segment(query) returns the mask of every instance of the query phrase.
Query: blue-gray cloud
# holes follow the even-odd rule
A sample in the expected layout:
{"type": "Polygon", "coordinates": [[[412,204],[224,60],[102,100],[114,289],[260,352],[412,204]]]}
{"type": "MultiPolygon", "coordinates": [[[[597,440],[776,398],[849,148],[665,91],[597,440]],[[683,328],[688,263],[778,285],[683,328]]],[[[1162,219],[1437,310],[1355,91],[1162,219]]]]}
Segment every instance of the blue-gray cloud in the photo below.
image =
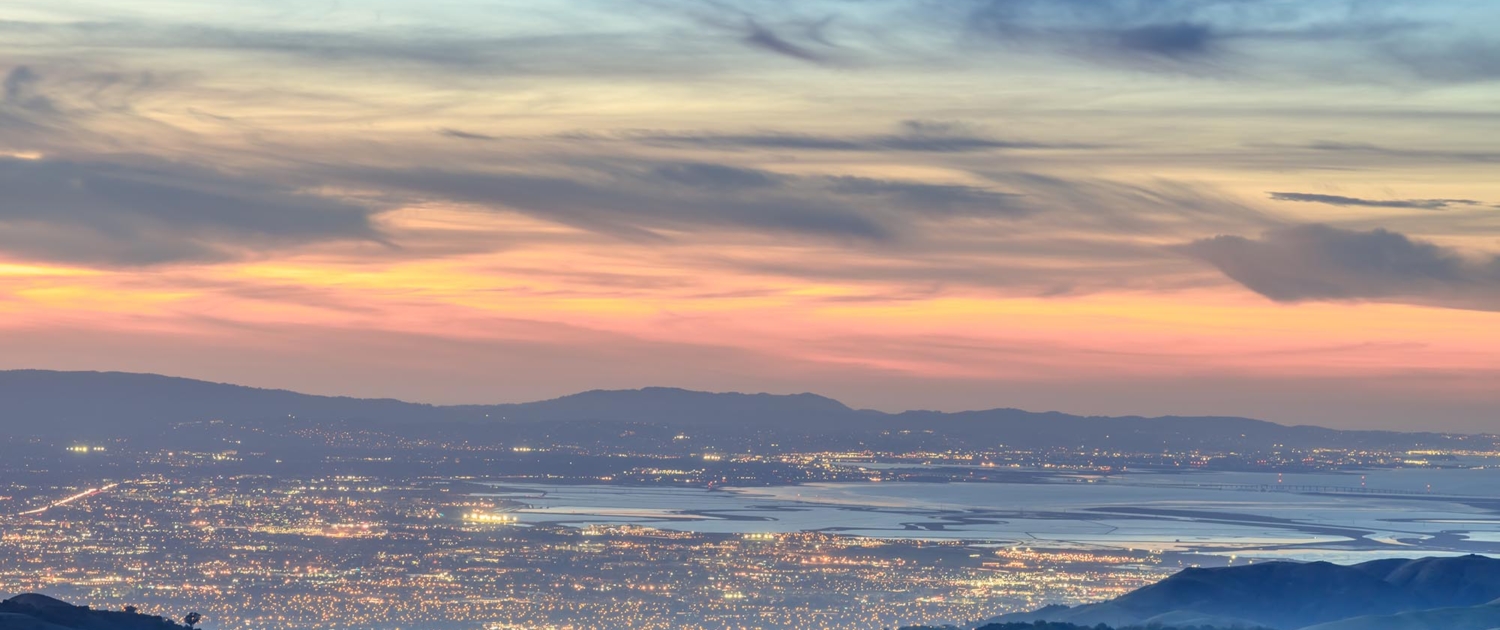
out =
{"type": "Polygon", "coordinates": [[[42,77],[30,67],[22,65],[10,70],[3,81],[3,90],[0,90],[0,100],[8,107],[37,112],[51,112],[56,108],[50,98],[38,92],[37,85],[42,77]]]}
{"type": "MultiPolygon", "coordinates": [[[[837,135],[777,132],[720,133],[703,131],[680,132],[640,130],[608,134],[586,133],[564,134],[561,139],[584,141],[625,141],[658,146],[702,148],[727,151],[758,150],[939,153],[968,153],[1009,150],[1056,150],[1101,148],[1100,145],[1081,143],[1052,143],[995,137],[963,123],[941,121],[907,120],[900,123],[894,133],[859,135],[837,135]]],[[[494,139],[485,134],[444,130],[443,135],[465,139],[494,139]]]]}
{"type": "Polygon", "coordinates": [[[242,65],[249,59],[297,59],[311,68],[348,66],[372,68],[385,75],[421,73],[435,81],[452,81],[454,77],[479,78],[502,76],[658,76],[671,77],[690,76],[729,65],[703,39],[670,39],[660,32],[600,31],[598,25],[581,25],[577,31],[563,33],[490,35],[458,25],[448,28],[389,28],[354,31],[320,30],[316,27],[250,28],[213,24],[186,24],[157,21],[0,21],[0,35],[17,45],[31,44],[40,52],[64,56],[71,62],[115,62],[131,56],[167,52],[211,51],[240,55],[242,65]]]}
{"type": "Polygon", "coordinates": [[[815,49],[812,44],[805,44],[793,42],[784,35],[752,18],[746,17],[745,24],[746,33],[742,39],[749,46],[794,59],[817,64],[830,64],[834,58],[825,50],[829,47],[819,32],[823,23],[806,26],[808,39],[821,45],[821,49],[815,49]]]}
{"type": "Polygon", "coordinates": [[[24,145],[22,141],[51,127],[59,113],[56,102],[41,90],[42,75],[30,66],[22,65],[11,68],[0,82],[0,131],[6,132],[7,136],[0,139],[9,141],[15,145],[24,145]]]}
{"type": "Polygon", "coordinates": [[[1219,69],[1256,60],[1279,64],[1278,74],[1301,73],[1316,67],[1316,61],[1277,54],[1289,44],[1308,43],[1330,50],[1347,50],[1367,61],[1367,67],[1342,67],[1337,76],[1344,81],[1391,80],[1393,73],[1375,68],[1397,69],[1409,77],[1436,82],[1485,81],[1500,78],[1500,42],[1492,31],[1474,27],[1500,19],[1500,8],[1488,3],[1424,3],[1407,0],[1301,2],[1284,0],[972,0],[966,21],[971,31],[1014,47],[1062,52],[1105,64],[1178,70],[1219,69]]]}
{"type": "Polygon", "coordinates": [[[1500,163],[1500,152],[1488,151],[1440,150],[1383,146],[1366,143],[1356,143],[1325,141],[1317,141],[1306,145],[1302,148],[1313,151],[1405,160],[1434,161],[1473,163],[1500,163]]]}
{"type": "Polygon", "coordinates": [[[437,199],[490,206],[624,238],[657,239],[667,232],[737,229],[811,237],[886,242],[904,239],[917,221],[957,217],[1014,218],[1029,215],[1034,209],[1021,196],[978,187],[856,177],[796,176],[749,168],[701,162],[639,163],[608,162],[566,167],[555,173],[514,173],[429,169],[332,169],[332,176],[352,179],[415,199],[437,199]]]}
{"type": "Polygon", "coordinates": [[[1241,12],[1253,4],[1244,0],[984,0],[976,3],[968,19],[971,29],[1009,45],[1051,48],[1114,62],[1128,62],[1135,60],[1199,61],[1221,53],[1224,41],[1234,35],[1240,24],[1225,22],[1226,15],[1242,20],[1241,12]]]}
{"type": "Polygon", "coordinates": [[[1483,205],[1481,201],[1466,199],[1410,199],[1380,200],[1334,195],[1291,192],[1269,192],[1269,197],[1275,200],[1308,203],[1315,203],[1346,207],[1361,207],[1407,209],[1442,210],[1457,206],[1476,206],[1483,205]]]}
{"type": "Polygon", "coordinates": [[[1290,302],[1317,300],[1375,300],[1422,303],[1491,310],[1500,309],[1500,257],[1489,255],[1470,256],[1456,250],[1382,229],[1355,231],[1319,224],[1308,224],[1273,229],[1256,238],[1221,236],[1196,241],[1181,247],[1180,251],[1213,265],[1231,279],[1272,300],[1290,302]]]}
{"type": "Polygon", "coordinates": [[[146,265],[187,261],[213,261],[242,257],[254,250],[341,240],[382,240],[371,220],[373,209],[299,192],[258,179],[237,177],[199,167],[165,162],[142,156],[117,156],[117,162],[0,158],[0,250],[46,260],[105,265],[146,265]]]}
{"type": "Polygon", "coordinates": [[[816,10],[826,8],[821,2],[810,2],[799,5],[783,5],[757,6],[752,3],[711,0],[686,2],[659,2],[656,6],[667,9],[668,13],[680,14],[688,17],[710,32],[718,32],[732,35],[746,48],[805,63],[828,66],[846,65],[847,60],[840,55],[839,47],[831,39],[828,32],[834,21],[832,14],[812,19],[788,15],[796,9],[807,7],[816,10]],[[769,12],[758,12],[754,9],[769,9],[769,12]]]}
{"type": "Polygon", "coordinates": [[[444,128],[437,131],[440,135],[451,138],[466,140],[489,141],[499,140],[499,137],[491,135],[450,128],[444,128]]]}
{"type": "MultiPolygon", "coordinates": [[[[1500,39],[1495,38],[1493,28],[1475,33],[1428,32],[1419,36],[1387,42],[1379,48],[1379,53],[1415,75],[1440,82],[1470,82],[1500,79],[1500,39]]],[[[1500,11],[1485,15],[1473,15],[1474,24],[1493,24],[1496,19],[1500,19],[1500,11]]]]}

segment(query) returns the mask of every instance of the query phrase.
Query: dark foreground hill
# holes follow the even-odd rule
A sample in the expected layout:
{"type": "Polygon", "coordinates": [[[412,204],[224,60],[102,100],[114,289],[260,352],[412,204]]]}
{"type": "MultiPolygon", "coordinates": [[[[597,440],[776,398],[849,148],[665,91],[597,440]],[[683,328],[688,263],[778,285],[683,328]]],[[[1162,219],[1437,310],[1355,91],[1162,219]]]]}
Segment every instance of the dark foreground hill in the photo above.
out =
{"type": "MultiPolygon", "coordinates": [[[[1212,626],[1165,626],[1153,624],[1149,626],[1134,626],[1116,629],[1102,624],[1094,626],[1083,626],[1070,623],[1038,621],[1034,622],[1013,622],[989,624],[980,627],[975,630],[1222,630],[1212,626]]],[[[957,630],[951,626],[936,628],[925,626],[907,626],[899,630],[957,630]]],[[[1232,630],[1271,630],[1271,629],[1236,626],[1232,630]]]]}
{"type": "Polygon", "coordinates": [[[184,630],[186,627],[160,617],[144,615],[130,612],[93,610],[87,607],[75,606],[53,598],[37,594],[22,594],[0,603],[0,630],[184,630]]]}
{"type": "Polygon", "coordinates": [[[950,413],[915,411],[894,414],[850,408],[837,401],[812,394],[783,395],[698,392],[671,388],[588,392],[545,401],[518,404],[438,406],[392,400],[318,396],[145,374],[19,370],[0,372],[0,427],[16,430],[128,435],[165,429],[177,423],[210,420],[246,421],[347,422],[410,428],[440,427],[451,432],[482,432],[522,425],[562,426],[571,423],[642,423],[712,434],[756,433],[795,436],[833,436],[857,444],[879,444],[880,436],[911,435],[910,440],[930,436],[976,447],[1003,445],[1020,448],[1097,447],[1151,451],[1202,447],[1264,449],[1277,445],[1385,448],[1442,445],[1455,437],[1438,434],[1335,430],[1308,426],[1289,426],[1236,417],[1092,417],[1003,409],[950,413]]]}
{"type": "Polygon", "coordinates": [[[995,624],[1043,620],[1091,627],[1100,624],[1116,627],[1157,626],[1269,627],[1290,630],[1488,630],[1500,627],[1500,560],[1470,555],[1465,557],[1381,560],[1348,566],[1319,562],[1307,564],[1278,562],[1226,568],[1190,569],[1110,601],[1070,608],[1059,606],[997,618],[995,624]]]}

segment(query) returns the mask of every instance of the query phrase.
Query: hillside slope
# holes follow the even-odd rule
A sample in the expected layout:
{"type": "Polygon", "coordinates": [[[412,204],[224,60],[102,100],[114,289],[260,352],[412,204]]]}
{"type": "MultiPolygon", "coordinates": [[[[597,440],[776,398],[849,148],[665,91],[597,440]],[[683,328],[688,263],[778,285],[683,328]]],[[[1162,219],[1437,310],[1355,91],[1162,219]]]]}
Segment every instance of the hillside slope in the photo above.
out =
{"type": "Polygon", "coordinates": [[[182,630],[186,627],[159,617],[119,611],[102,611],[74,605],[39,594],[23,594],[0,602],[0,630],[182,630]]]}
{"type": "MultiPolygon", "coordinates": [[[[1186,569],[1158,583],[1105,602],[1074,607],[1050,607],[1035,612],[1002,616],[996,622],[1055,621],[1090,626],[1101,623],[1118,627],[1166,622],[1179,625],[1188,620],[1224,619],[1290,630],[1310,626],[1325,630],[1373,630],[1352,624],[1327,629],[1317,625],[1363,617],[1380,617],[1430,611],[1434,618],[1455,619],[1463,614],[1437,613],[1439,609],[1466,609],[1485,606],[1500,597],[1500,560],[1472,556],[1410,560],[1384,560],[1349,566],[1321,562],[1305,563],[1275,562],[1236,567],[1186,569]]],[[[1465,612],[1473,620],[1487,619],[1488,609],[1465,612]]],[[[1473,629],[1486,630],[1498,623],[1473,629]]],[[[1401,619],[1418,619],[1409,615],[1401,619]]]]}

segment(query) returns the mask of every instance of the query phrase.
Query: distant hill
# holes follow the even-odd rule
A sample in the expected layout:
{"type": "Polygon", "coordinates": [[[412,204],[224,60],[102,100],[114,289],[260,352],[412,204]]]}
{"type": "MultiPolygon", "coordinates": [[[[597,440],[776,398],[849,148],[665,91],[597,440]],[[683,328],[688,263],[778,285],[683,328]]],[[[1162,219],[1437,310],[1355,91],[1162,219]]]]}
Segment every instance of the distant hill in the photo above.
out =
{"type": "Polygon", "coordinates": [[[917,431],[959,438],[970,444],[1022,447],[1105,447],[1123,449],[1193,448],[1198,446],[1268,448],[1274,445],[1370,447],[1440,444],[1452,438],[1441,434],[1335,430],[1308,426],[1291,427],[1253,419],[1229,417],[1092,417],[1002,409],[953,413],[914,411],[895,414],[852,409],[837,401],[812,394],[780,395],[701,392],[669,388],[587,392],[545,401],[516,404],[438,406],[393,400],[319,396],[147,374],[19,370],[0,372],[0,426],[37,432],[88,431],[95,433],[131,433],[168,428],[176,423],[216,419],[243,421],[359,422],[408,426],[481,424],[642,423],[725,432],[773,431],[791,434],[860,435],[917,431]]]}
{"type": "Polygon", "coordinates": [[[1307,564],[1278,562],[1223,568],[1189,569],[1110,601],[1068,608],[1059,606],[999,617],[994,623],[1025,622],[1040,620],[1089,626],[1104,624],[1115,627],[1208,625],[1221,628],[1263,626],[1288,630],[1487,630],[1500,626],[1500,608],[1493,603],[1500,598],[1500,560],[1472,556],[1410,560],[1383,560],[1348,566],[1319,562],[1307,564]]]}
{"type": "Polygon", "coordinates": [[[129,612],[92,610],[87,607],[75,606],[53,598],[38,594],[22,594],[0,603],[0,630],[183,630],[187,627],[159,617],[150,616],[129,612]]]}
{"type": "Polygon", "coordinates": [[[305,395],[291,391],[263,389],[148,374],[109,372],[62,372],[31,370],[0,371],[0,412],[5,419],[19,423],[75,428],[132,430],[142,427],[162,427],[181,422],[214,419],[253,420],[294,416],[316,419],[404,420],[414,422],[452,419],[457,416],[432,406],[385,399],[362,399],[305,395]]]}

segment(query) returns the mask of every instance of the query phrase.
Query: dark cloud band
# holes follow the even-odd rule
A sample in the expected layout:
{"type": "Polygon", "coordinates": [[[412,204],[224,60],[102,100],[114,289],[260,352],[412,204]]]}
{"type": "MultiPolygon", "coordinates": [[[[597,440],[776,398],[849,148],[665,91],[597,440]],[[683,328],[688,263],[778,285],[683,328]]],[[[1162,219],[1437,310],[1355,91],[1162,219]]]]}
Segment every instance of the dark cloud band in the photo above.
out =
{"type": "Polygon", "coordinates": [[[1274,200],[1291,202],[1314,203],[1347,207],[1391,208],[1404,209],[1440,210],[1458,206],[1480,206],[1483,202],[1467,199],[1423,199],[1377,200],[1344,196],[1307,193],[1285,192],[1272,192],[1268,195],[1274,200]]]}
{"type": "Polygon", "coordinates": [[[202,168],[134,156],[115,162],[0,158],[0,245],[0,249],[44,259],[93,264],[141,265],[236,258],[251,250],[338,240],[382,240],[371,219],[374,209],[299,192],[258,179],[238,177],[202,168]]]}
{"type": "Polygon", "coordinates": [[[1476,256],[1386,230],[1356,231],[1319,224],[1310,224],[1273,229],[1256,238],[1221,236],[1196,241],[1180,248],[1183,252],[1212,264],[1230,278],[1252,290],[1274,300],[1288,302],[1315,300],[1377,300],[1434,304],[1461,308],[1500,309],[1500,258],[1492,255],[1476,256]]]}

